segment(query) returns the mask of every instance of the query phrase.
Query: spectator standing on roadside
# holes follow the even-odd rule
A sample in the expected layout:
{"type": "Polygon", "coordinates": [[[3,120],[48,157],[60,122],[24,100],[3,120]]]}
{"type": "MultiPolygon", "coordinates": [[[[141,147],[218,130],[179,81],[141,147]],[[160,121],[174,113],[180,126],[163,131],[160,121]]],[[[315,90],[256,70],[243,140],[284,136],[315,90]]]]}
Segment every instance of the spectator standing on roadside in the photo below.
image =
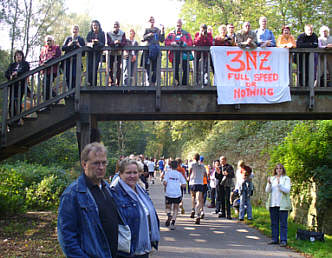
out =
{"type": "Polygon", "coordinates": [[[61,247],[64,253],[67,257],[116,257],[118,246],[118,225],[123,222],[111,193],[109,185],[104,179],[106,174],[107,160],[107,151],[104,145],[95,142],[85,146],[81,154],[81,163],[83,168],[83,172],[78,179],[68,186],[61,196],[58,214],[58,239],[61,247]]]}
{"type": "Polygon", "coordinates": [[[215,176],[216,171],[216,167],[219,167],[220,165],[220,164],[219,160],[215,160],[213,165],[215,166],[210,170],[209,179],[210,177],[211,198],[211,202],[208,208],[215,208],[216,206],[216,192],[217,180],[215,176]]]}
{"type": "Polygon", "coordinates": [[[218,218],[223,218],[232,219],[231,215],[230,204],[230,197],[231,187],[233,184],[232,180],[234,177],[234,170],[232,166],[226,162],[226,157],[221,155],[220,160],[220,167],[216,171],[215,177],[218,179],[217,191],[217,195],[219,207],[215,207],[219,212],[218,218]],[[221,205],[221,212],[220,209],[220,203],[221,205]]]}

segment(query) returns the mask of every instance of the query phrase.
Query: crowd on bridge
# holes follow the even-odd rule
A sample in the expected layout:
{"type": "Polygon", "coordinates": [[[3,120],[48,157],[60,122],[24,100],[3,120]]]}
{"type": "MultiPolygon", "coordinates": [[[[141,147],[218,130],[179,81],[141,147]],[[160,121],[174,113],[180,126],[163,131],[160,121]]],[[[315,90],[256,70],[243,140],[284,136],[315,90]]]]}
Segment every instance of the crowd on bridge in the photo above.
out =
{"type": "MultiPolygon", "coordinates": [[[[157,250],[160,239],[160,221],[149,194],[149,186],[160,180],[156,187],[162,187],[164,191],[166,216],[165,227],[175,230],[176,219],[179,213],[184,214],[183,201],[183,195],[187,193],[191,194],[192,206],[190,217],[195,224],[201,224],[204,219],[204,212],[205,202],[209,196],[210,202],[209,208],[215,208],[215,213],[219,218],[232,219],[231,213],[232,206],[237,212],[239,221],[243,221],[246,213],[248,221],[253,219],[250,199],[254,192],[253,180],[254,176],[253,169],[240,160],[235,172],[232,165],[228,163],[226,157],[222,156],[210,165],[204,164],[204,158],[197,153],[192,160],[183,161],[179,158],[175,159],[166,159],[144,158],[144,155],[131,155],[127,157],[121,156],[109,180],[105,179],[108,162],[106,147],[101,143],[94,142],[85,146],[81,154],[81,164],[84,172],[62,193],[58,214],[58,238],[64,254],[68,257],[132,257],[143,258],[148,257],[153,247],[157,250]]],[[[287,222],[288,214],[291,209],[290,194],[291,183],[282,164],[277,164],[267,181],[266,190],[269,195],[267,206],[270,212],[272,236],[272,240],[269,244],[287,245],[287,222]]]]}
{"type": "MultiPolygon", "coordinates": [[[[304,32],[299,35],[296,41],[289,26],[282,26],[281,35],[276,38],[271,30],[267,26],[267,18],[263,16],[259,19],[259,28],[252,30],[249,21],[244,22],[240,31],[236,32],[233,24],[220,25],[218,29],[218,35],[213,37],[212,27],[202,23],[199,31],[195,33],[194,38],[187,31],[182,28],[182,19],[177,20],[175,29],[165,35],[164,27],[159,28],[155,26],[155,19],[152,15],[148,20],[149,24],[143,35],[143,44],[148,46],[148,50],[142,53],[140,64],[146,70],[149,85],[155,85],[157,76],[157,61],[160,56],[160,43],[177,48],[188,46],[237,46],[241,48],[271,47],[290,48],[332,48],[332,38],[328,26],[321,26],[319,30],[319,38],[313,31],[313,26],[309,24],[305,25],[304,32]]],[[[61,50],[66,54],[85,45],[91,47],[93,51],[88,51],[87,60],[88,85],[96,85],[99,63],[103,61],[102,50],[105,45],[116,48],[109,53],[108,69],[109,75],[106,83],[110,86],[115,85],[119,86],[123,77],[123,85],[133,85],[135,80],[139,51],[123,51],[122,48],[126,46],[138,46],[139,42],[135,38],[135,29],[130,29],[128,39],[124,31],[120,29],[120,23],[116,20],[112,29],[106,33],[102,30],[99,20],[93,20],[89,31],[85,39],[79,35],[79,25],[73,25],[71,35],[66,38],[62,46],[57,45],[53,36],[49,35],[45,37],[45,43],[40,52],[39,65],[46,65],[51,61],[61,56],[61,50]]],[[[188,66],[190,61],[194,61],[196,68],[196,79],[198,84],[208,84],[209,63],[214,73],[213,63],[207,52],[201,51],[187,51],[169,51],[168,57],[174,68],[175,74],[175,85],[188,85],[188,66]]],[[[67,61],[64,65],[56,64],[43,72],[45,85],[45,101],[57,94],[52,89],[52,84],[58,75],[58,71],[65,73],[66,83],[70,89],[76,86],[76,56],[71,61],[67,61]]],[[[29,90],[25,91],[25,81],[23,80],[11,86],[10,93],[9,113],[11,118],[20,113],[23,94],[30,94],[29,90]]],[[[29,64],[25,59],[23,52],[19,50],[14,53],[14,61],[9,67],[5,74],[9,81],[29,71],[29,64]]],[[[300,56],[298,65],[305,68],[299,70],[299,85],[307,85],[309,74],[309,62],[308,53],[300,56]]],[[[329,74],[332,75],[332,55],[328,55],[326,66],[329,74]]],[[[323,74],[323,69],[320,69],[319,79],[323,74]]],[[[324,65],[323,60],[319,60],[322,68],[324,65]]],[[[314,60],[317,66],[318,60],[314,60]]]]}

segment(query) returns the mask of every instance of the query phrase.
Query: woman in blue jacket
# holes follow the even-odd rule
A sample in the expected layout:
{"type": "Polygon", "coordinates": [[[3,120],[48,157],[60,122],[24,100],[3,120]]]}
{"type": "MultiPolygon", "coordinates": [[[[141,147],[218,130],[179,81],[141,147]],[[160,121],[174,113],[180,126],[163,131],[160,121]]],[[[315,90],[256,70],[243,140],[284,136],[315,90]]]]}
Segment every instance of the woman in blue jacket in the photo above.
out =
{"type": "Polygon", "coordinates": [[[130,227],[131,235],[131,242],[130,253],[118,252],[118,258],[125,257],[137,257],[144,258],[149,257],[149,254],[153,247],[157,249],[160,238],[159,229],[159,220],[155,209],[151,200],[145,190],[138,184],[140,165],[136,160],[126,158],[120,162],[119,169],[119,174],[120,178],[116,184],[112,186],[111,191],[120,213],[124,221],[124,223],[130,227]]]}

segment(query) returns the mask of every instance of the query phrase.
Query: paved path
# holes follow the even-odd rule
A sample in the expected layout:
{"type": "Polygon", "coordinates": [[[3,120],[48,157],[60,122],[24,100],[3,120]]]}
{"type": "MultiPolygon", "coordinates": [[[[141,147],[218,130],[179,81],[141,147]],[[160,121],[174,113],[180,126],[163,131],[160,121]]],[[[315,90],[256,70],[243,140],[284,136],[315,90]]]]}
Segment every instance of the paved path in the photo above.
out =
{"type": "Polygon", "coordinates": [[[184,198],[184,206],[187,213],[183,215],[179,214],[176,223],[176,230],[171,230],[165,226],[166,215],[164,208],[164,193],[161,184],[157,181],[154,185],[150,185],[150,194],[158,213],[161,224],[160,233],[161,231],[161,238],[158,251],[152,253],[149,257],[156,258],[170,258],[174,257],[193,258],[237,257],[241,258],[280,257],[299,257],[303,258],[303,256],[286,248],[276,246],[266,245],[271,240],[259,232],[243,223],[236,220],[229,220],[217,218],[217,215],[211,213],[213,209],[204,208],[205,212],[205,216],[200,225],[195,225],[194,220],[189,217],[191,209],[191,200],[189,194],[186,194],[184,198]]]}

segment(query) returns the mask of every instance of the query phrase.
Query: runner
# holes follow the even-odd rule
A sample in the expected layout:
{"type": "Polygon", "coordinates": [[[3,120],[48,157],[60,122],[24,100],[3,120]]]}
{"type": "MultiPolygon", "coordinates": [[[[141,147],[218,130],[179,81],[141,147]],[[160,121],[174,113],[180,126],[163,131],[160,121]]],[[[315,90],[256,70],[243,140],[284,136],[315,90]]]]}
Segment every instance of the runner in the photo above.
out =
{"type": "MultiPolygon", "coordinates": [[[[186,177],[186,173],[185,168],[182,167],[182,160],[179,158],[176,159],[176,160],[178,164],[177,168],[177,172],[178,170],[183,176],[187,183],[186,177]]],[[[182,200],[179,205],[179,206],[181,210],[181,214],[185,214],[185,211],[183,205],[183,200],[182,200]]],[[[181,190],[181,196],[183,197],[184,192],[185,194],[186,187],[182,187],[181,190]]]]}
{"type": "Polygon", "coordinates": [[[147,163],[149,175],[150,181],[150,183],[154,184],[154,175],[155,165],[154,160],[155,159],[151,158],[150,159],[147,163]]]}
{"type": "Polygon", "coordinates": [[[166,209],[167,217],[165,224],[166,227],[170,226],[170,229],[173,230],[175,229],[175,225],[176,217],[178,212],[179,204],[182,200],[181,188],[187,187],[186,186],[186,181],[182,174],[178,171],[176,170],[178,166],[178,162],[176,161],[171,161],[170,166],[172,167],[165,174],[164,178],[163,183],[166,189],[165,198],[166,209]],[[173,215],[171,215],[172,210],[173,211],[173,215]]]}
{"type": "Polygon", "coordinates": [[[199,163],[200,157],[201,156],[197,153],[194,157],[195,162],[193,163],[192,163],[189,174],[189,183],[191,192],[192,200],[192,207],[191,218],[194,218],[196,212],[196,217],[195,224],[200,224],[201,214],[201,213],[203,206],[203,193],[204,189],[203,184],[203,180],[204,176],[208,176],[207,175],[205,168],[202,164],[199,163]]]}

